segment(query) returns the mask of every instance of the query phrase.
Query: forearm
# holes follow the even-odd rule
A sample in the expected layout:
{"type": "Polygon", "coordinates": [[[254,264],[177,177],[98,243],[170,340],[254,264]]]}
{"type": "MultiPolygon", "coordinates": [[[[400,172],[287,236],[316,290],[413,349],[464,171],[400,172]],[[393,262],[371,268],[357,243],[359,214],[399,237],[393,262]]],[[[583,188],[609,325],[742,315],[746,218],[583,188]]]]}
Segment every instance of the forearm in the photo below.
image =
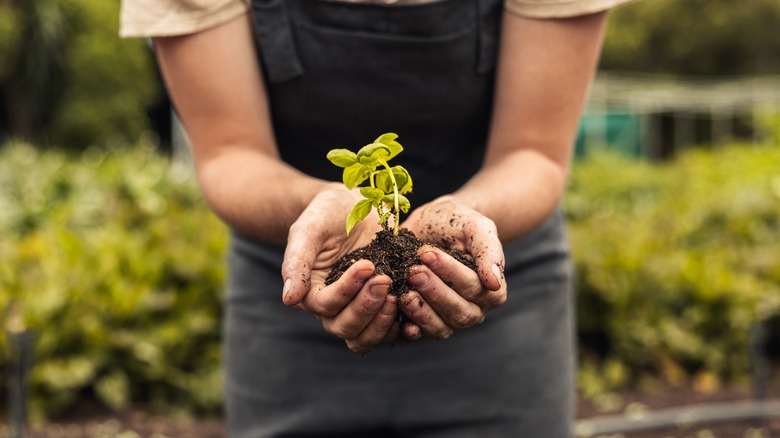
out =
{"type": "Polygon", "coordinates": [[[570,157],[587,90],[595,71],[604,31],[605,13],[557,20],[536,20],[505,14],[502,30],[502,46],[500,51],[494,112],[484,165],[478,173],[454,195],[495,222],[502,240],[508,240],[524,235],[545,219],[559,203],[566,185],[570,157]]]}
{"type": "Polygon", "coordinates": [[[201,163],[197,163],[198,178],[204,194],[213,211],[234,229],[263,240],[284,243],[290,226],[295,221],[317,193],[330,185],[337,189],[339,185],[316,179],[302,173],[273,157],[269,157],[250,148],[223,147],[224,152],[201,163]]]}
{"type": "Polygon", "coordinates": [[[567,178],[567,167],[552,160],[547,156],[532,149],[521,149],[507,155],[500,161],[487,165],[464,186],[452,195],[495,222],[500,240],[507,241],[526,234],[543,221],[557,206],[565,189],[567,178]]]}
{"type": "Polygon", "coordinates": [[[212,209],[232,227],[263,240],[285,242],[290,226],[313,198],[327,183],[302,174],[281,160],[273,133],[266,93],[251,36],[251,18],[247,15],[200,33],[156,39],[156,50],[166,85],[191,141],[200,185],[212,209]]]}

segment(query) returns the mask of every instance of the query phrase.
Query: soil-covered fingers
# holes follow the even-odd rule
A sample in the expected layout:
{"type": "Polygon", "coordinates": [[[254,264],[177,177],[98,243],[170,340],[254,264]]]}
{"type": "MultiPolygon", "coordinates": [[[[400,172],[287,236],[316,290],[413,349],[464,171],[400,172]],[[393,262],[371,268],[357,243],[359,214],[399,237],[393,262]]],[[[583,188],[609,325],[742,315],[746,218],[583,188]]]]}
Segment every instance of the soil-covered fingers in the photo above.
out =
{"type": "Polygon", "coordinates": [[[397,338],[398,330],[398,325],[396,322],[397,310],[397,304],[393,296],[387,296],[379,310],[365,327],[362,332],[352,339],[346,339],[346,343],[349,349],[354,352],[360,354],[365,354],[372,350],[377,344],[392,342],[397,338]]]}
{"type": "Polygon", "coordinates": [[[416,324],[408,321],[402,323],[401,331],[402,330],[403,339],[409,341],[413,341],[421,339],[423,335],[422,329],[416,324]]]}
{"type": "Polygon", "coordinates": [[[485,311],[491,310],[503,304],[506,299],[506,288],[503,279],[503,269],[495,264],[490,263],[491,268],[490,277],[496,279],[497,289],[492,289],[486,286],[480,275],[474,270],[466,266],[442,250],[429,246],[425,246],[419,251],[422,262],[446,284],[466,300],[476,304],[485,311]]]}
{"type": "MultiPolygon", "coordinates": [[[[330,333],[342,339],[354,339],[360,336],[369,325],[382,310],[389,310],[384,307],[392,281],[387,275],[379,275],[366,282],[354,299],[347,303],[340,312],[332,317],[322,318],[324,328],[330,333]]],[[[376,341],[378,343],[385,337],[383,332],[376,341]]],[[[387,324],[384,332],[388,330],[391,324],[387,324]]]]}
{"type": "MultiPolygon", "coordinates": [[[[422,299],[417,310],[412,304],[410,311],[425,311],[426,303],[447,326],[456,329],[463,329],[481,323],[485,317],[483,309],[477,304],[466,299],[427,267],[418,265],[410,268],[408,281],[411,286],[419,295],[422,299]]],[[[421,326],[426,335],[428,330],[424,325],[407,313],[411,320],[421,326]]]]}
{"type": "Polygon", "coordinates": [[[344,272],[340,278],[330,285],[319,285],[313,284],[312,289],[304,298],[300,307],[304,310],[320,317],[333,317],[340,313],[358,294],[363,288],[374,273],[374,266],[370,261],[364,260],[358,260],[344,272]]]}
{"type": "Polygon", "coordinates": [[[291,228],[290,236],[288,238],[288,245],[285,252],[281,270],[282,277],[284,281],[283,294],[283,303],[288,306],[294,306],[299,304],[305,298],[311,287],[311,278],[312,266],[316,258],[316,251],[320,248],[310,245],[291,228]]]}
{"type": "Polygon", "coordinates": [[[423,263],[426,266],[448,286],[468,301],[474,301],[472,300],[486,291],[479,277],[476,272],[442,250],[429,245],[424,245],[418,252],[423,263]]]}
{"type": "Polygon", "coordinates": [[[422,333],[427,336],[434,339],[443,340],[448,338],[454,333],[455,329],[447,324],[437,312],[415,291],[410,291],[401,297],[401,309],[407,316],[411,322],[418,326],[422,333]]]}
{"type": "Polygon", "coordinates": [[[469,241],[468,252],[473,256],[477,266],[477,273],[484,287],[493,291],[500,291],[506,288],[504,278],[504,270],[505,262],[502,244],[498,237],[498,233],[494,222],[483,216],[480,216],[475,218],[467,228],[468,232],[470,236],[469,241]]]}

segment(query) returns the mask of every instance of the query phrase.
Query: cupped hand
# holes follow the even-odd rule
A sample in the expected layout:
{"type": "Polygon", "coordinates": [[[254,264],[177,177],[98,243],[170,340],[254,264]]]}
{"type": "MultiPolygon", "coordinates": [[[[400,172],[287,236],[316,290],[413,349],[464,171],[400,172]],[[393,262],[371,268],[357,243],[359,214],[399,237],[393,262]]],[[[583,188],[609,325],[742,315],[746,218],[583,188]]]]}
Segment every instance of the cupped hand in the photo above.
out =
{"type": "Polygon", "coordinates": [[[369,242],[379,228],[376,223],[379,219],[370,216],[353,228],[348,237],[345,231],[345,219],[359,196],[339,185],[330,185],[317,195],[290,228],[282,268],[282,275],[284,282],[283,301],[286,306],[293,306],[315,315],[321,322],[326,331],[344,340],[349,348],[356,353],[365,354],[381,342],[392,342],[396,337],[399,328],[396,323],[397,307],[395,297],[388,294],[392,281],[387,275],[374,275],[374,266],[369,260],[358,260],[336,281],[329,285],[324,284],[328,274],[339,258],[369,242]]]}
{"type": "Polygon", "coordinates": [[[476,272],[442,250],[430,245],[423,246],[418,252],[423,263],[410,269],[408,280],[412,290],[400,298],[400,308],[413,324],[403,327],[405,336],[413,338],[424,335],[437,339],[446,339],[456,331],[474,326],[484,321],[487,312],[503,304],[508,296],[503,274],[504,255],[494,222],[451,196],[440,198],[420,207],[412,213],[402,226],[411,230],[422,240],[442,247],[461,251],[472,258],[476,264],[476,272]]]}

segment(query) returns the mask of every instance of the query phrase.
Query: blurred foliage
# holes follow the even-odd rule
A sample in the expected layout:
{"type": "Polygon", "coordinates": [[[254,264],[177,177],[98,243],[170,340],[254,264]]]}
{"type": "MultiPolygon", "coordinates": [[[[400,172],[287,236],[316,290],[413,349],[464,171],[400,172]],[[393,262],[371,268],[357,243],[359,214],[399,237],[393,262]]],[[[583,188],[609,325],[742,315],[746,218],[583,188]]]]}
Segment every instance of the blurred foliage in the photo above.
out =
{"type": "Polygon", "coordinates": [[[744,378],[748,372],[748,332],[751,325],[780,311],[780,143],[770,146],[737,145],[711,151],[693,150],[666,164],[650,164],[607,152],[596,153],[574,166],[567,203],[573,249],[578,275],[578,329],[581,351],[580,388],[591,394],[659,378],[673,384],[688,384],[710,388],[725,380],[744,378]]]}
{"type": "Polygon", "coordinates": [[[601,67],[607,70],[618,70],[685,75],[751,75],[780,73],[780,38],[776,37],[780,23],[780,3],[776,0],[752,0],[748,2],[734,2],[730,0],[645,0],[626,5],[611,12],[609,25],[604,46],[601,67]]]}
{"type": "Polygon", "coordinates": [[[61,76],[64,70],[65,49],[68,31],[67,18],[57,0],[41,0],[31,1],[7,0],[0,4],[0,34],[3,38],[0,47],[0,100],[4,124],[11,135],[23,138],[32,139],[41,127],[49,125],[61,95],[61,76]]]}
{"type": "Polygon", "coordinates": [[[118,34],[119,2],[114,0],[7,0],[0,3],[0,94],[3,98],[1,113],[7,136],[72,148],[81,148],[85,145],[110,143],[114,139],[135,141],[149,127],[145,111],[161,90],[157,80],[151,51],[142,39],[119,39],[118,34]]]}
{"type": "Polygon", "coordinates": [[[152,51],[143,39],[119,39],[118,33],[119,2],[102,0],[59,0],[63,8],[67,8],[74,17],[73,26],[74,31],[69,40],[64,73],[65,79],[62,104],[51,125],[51,143],[59,145],[88,145],[96,142],[103,143],[119,137],[120,141],[129,139],[134,141],[148,128],[149,122],[145,112],[161,91],[157,78],[152,51]]]}
{"type": "MultiPolygon", "coordinates": [[[[92,396],[113,409],[136,403],[159,409],[217,413],[221,403],[220,323],[226,229],[206,207],[190,169],[183,170],[145,147],[127,149],[90,147],[80,154],[40,150],[17,142],[0,150],[0,315],[13,301],[38,339],[32,376],[33,412],[42,416],[92,396]]],[[[708,389],[725,380],[745,378],[748,372],[748,330],[755,321],[780,312],[780,146],[742,146],[687,152],[671,163],[653,164],[606,152],[593,152],[574,166],[566,202],[578,278],[578,331],[581,356],[579,378],[581,390],[590,395],[662,379],[673,384],[689,383],[708,389]]],[[[7,335],[0,334],[0,374],[5,375],[10,360],[7,335]]]]}
{"type": "MultiPolygon", "coordinates": [[[[11,144],[0,150],[0,298],[0,315],[12,300],[23,314],[26,326],[36,334],[37,342],[31,385],[34,396],[31,408],[35,415],[53,412],[76,402],[82,396],[90,394],[108,406],[119,408],[131,402],[142,402],[154,406],[213,412],[221,405],[219,330],[224,249],[227,234],[223,225],[207,210],[190,170],[182,171],[147,148],[105,150],[91,147],[78,156],[54,151],[41,152],[26,144],[11,144]]],[[[7,336],[0,336],[0,375],[9,364],[7,336]]]]}
{"type": "Polygon", "coordinates": [[[20,22],[16,11],[8,5],[0,3],[0,81],[4,81],[16,62],[18,51],[18,45],[16,42],[20,39],[21,29],[20,22]]]}

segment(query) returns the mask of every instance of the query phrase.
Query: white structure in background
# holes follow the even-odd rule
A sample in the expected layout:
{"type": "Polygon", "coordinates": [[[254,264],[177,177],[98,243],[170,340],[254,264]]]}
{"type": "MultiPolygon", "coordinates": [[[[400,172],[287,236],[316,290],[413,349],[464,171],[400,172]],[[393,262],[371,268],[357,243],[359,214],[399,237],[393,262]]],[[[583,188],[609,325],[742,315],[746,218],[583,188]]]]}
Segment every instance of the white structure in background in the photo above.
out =
{"type": "Polygon", "coordinates": [[[738,137],[744,139],[748,134],[754,143],[760,142],[766,134],[756,117],[763,116],[774,117],[775,123],[780,123],[780,76],[741,78],[673,78],[655,75],[623,74],[600,72],[591,89],[577,147],[585,151],[590,148],[607,146],[626,150],[614,142],[632,141],[639,146],[628,151],[637,155],[656,158],[696,144],[710,144],[714,146],[738,137]],[[621,119],[628,128],[636,132],[624,132],[622,136],[611,131],[620,130],[621,119]]]}

